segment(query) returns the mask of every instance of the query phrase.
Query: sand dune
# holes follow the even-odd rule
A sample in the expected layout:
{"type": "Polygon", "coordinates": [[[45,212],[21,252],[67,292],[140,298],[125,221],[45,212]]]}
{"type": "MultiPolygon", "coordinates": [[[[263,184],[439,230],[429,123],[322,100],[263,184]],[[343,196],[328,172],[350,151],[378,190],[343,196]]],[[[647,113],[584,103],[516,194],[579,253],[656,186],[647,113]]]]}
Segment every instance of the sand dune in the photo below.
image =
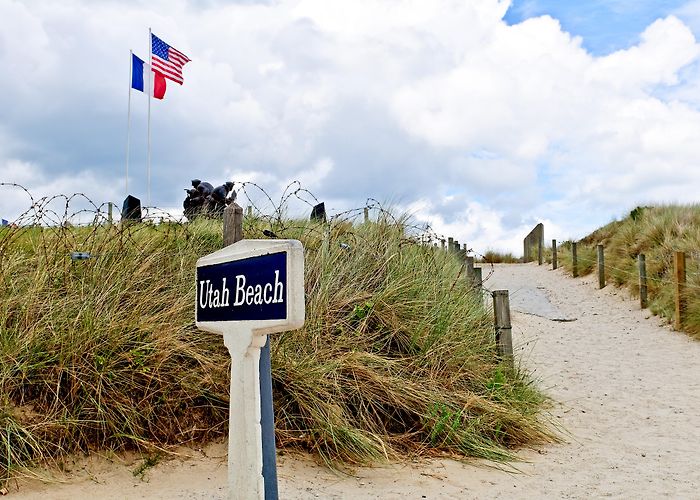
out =
{"type": "MultiPolygon", "coordinates": [[[[493,276],[486,287],[510,289],[517,360],[533,372],[539,383],[556,402],[551,417],[566,430],[563,444],[519,452],[523,462],[513,464],[521,473],[500,471],[483,462],[464,464],[447,459],[360,469],[352,476],[333,473],[304,456],[282,455],[279,460],[280,499],[323,498],[409,499],[418,498],[567,498],[613,497],[624,498],[700,498],[700,424],[700,343],[669,329],[612,286],[598,291],[592,277],[574,280],[540,265],[497,265],[493,276]]],[[[63,484],[44,484],[35,480],[10,484],[10,496],[20,498],[102,498],[226,498],[226,444],[218,443],[201,450],[187,450],[188,459],[166,461],[146,471],[142,480],[131,473],[140,464],[134,457],[98,458],[77,462],[63,484]]]]}

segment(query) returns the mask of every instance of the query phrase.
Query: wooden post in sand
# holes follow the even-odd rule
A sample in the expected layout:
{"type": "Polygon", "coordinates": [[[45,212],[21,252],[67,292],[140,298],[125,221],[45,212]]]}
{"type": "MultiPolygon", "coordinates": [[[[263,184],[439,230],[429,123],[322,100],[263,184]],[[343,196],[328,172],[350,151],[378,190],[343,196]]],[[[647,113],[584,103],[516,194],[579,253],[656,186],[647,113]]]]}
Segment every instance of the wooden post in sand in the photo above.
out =
{"type": "Polygon", "coordinates": [[[578,277],[577,256],[577,245],[576,241],[571,243],[572,263],[572,274],[573,278],[578,277]]]}
{"type": "Polygon", "coordinates": [[[645,254],[639,254],[638,257],[639,281],[639,285],[640,307],[643,309],[647,307],[647,278],[646,273],[645,254]]]}
{"type": "Polygon", "coordinates": [[[108,202],[108,223],[110,226],[113,222],[113,204],[112,202],[108,202]]]}
{"type": "Polygon", "coordinates": [[[503,359],[509,358],[511,365],[513,362],[512,329],[510,315],[509,298],[509,294],[508,290],[496,290],[492,292],[495,323],[496,340],[499,357],[503,359]]]}
{"type": "Polygon", "coordinates": [[[454,247],[454,241],[453,237],[448,237],[447,246],[447,250],[448,252],[452,252],[454,247]]]}
{"type": "Polygon", "coordinates": [[[686,272],[685,268],[686,260],[685,252],[674,252],[674,278],[675,300],[675,308],[674,329],[679,331],[682,327],[684,310],[685,308],[684,297],[684,293],[686,278],[686,272]]]}
{"type": "Polygon", "coordinates": [[[473,282],[474,286],[480,294],[482,291],[482,280],[483,282],[482,268],[480,267],[474,267],[473,272],[473,282]]]}
{"type": "Polygon", "coordinates": [[[364,223],[368,223],[369,221],[369,209],[368,207],[364,207],[363,212],[364,219],[364,223]]]}
{"type": "Polygon", "coordinates": [[[466,263],[466,273],[467,279],[473,282],[475,277],[474,258],[472,257],[466,257],[465,261],[466,263]]]}
{"type": "Polygon", "coordinates": [[[556,239],[552,239],[552,269],[555,270],[557,269],[557,244],[556,239]]]}
{"type": "Polygon", "coordinates": [[[598,272],[599,288],[601,289],[605,287],[605,280],[604,257],[604,248],[602,244],[597,244],[597,262],[598,272]]]}

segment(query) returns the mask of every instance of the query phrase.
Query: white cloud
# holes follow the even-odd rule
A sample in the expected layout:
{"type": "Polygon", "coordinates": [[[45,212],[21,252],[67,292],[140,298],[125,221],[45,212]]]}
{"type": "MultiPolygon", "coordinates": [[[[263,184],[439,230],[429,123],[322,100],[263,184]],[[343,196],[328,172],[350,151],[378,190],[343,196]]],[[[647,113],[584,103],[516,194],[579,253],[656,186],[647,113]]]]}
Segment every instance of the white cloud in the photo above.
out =
{"type": "Polygon", "coordinates": [[[474,150],[485,147],[490,157],[453,161],[465,172],[461,182],[510,190],[514,198],[527,196],[537,189],[562,200],[554,214],[546,211],[547,204],[537,200],[523,213],[541,220],[553,217],[548,233],[555,233],[557,227],[569,227],[568,231],[581,237],[584,222],[591,231],[591,218],[577,223],[570,216],[577,211],[619,213],[640,199],[691,201],[697,195],[688,187],[696,183],[700,174],[695,145],[700,138],[700,114],[695,106],[679,100],[659,98],[658,88],[678,85],[680,70],[699,60],[700,48],[690,30],[674,16],[654,22],[642,35],[641,44],[605,57],[594,58],[581,49],[579,40],[562,33],[557,21],[542,16],[513,27],[500,27],[501,34],[482,47],[474,47],[473,57],[443,73],[405,84],[395,95],[393,110],[407,131],[438,149],[474,150]],[[547,165],[536,170],[533,165],[547,165]]]}
{"type": "MultiPolygon", "coordinates": [[[[523,238],[531,231],[535,224],[521,222],[514,228],[506,228],[507,224],[504,220],[506,216],[504,211],[473,201],[460,200],[462,208],[456,211],[453,217],[448,222],[440,213],[439,204],[427,199],[421,199],[406,207],[406,211],[412,214],[418,223],[428,225],[438,238],[445,238],[452,237],[459,241],[460,245],[467,244],[468,248],[473,250],[477,256],[482,255],[488,250],[507,250],[517,255],[522,253],[523,243],[523,238]]],[[[554,222],[548,219],[541,220],[550,234],[562,234],[562,229],[554,222]]]]}
{"type": "Polygon", "coordinates": [[[626,96],[632,93],[644,93],[649,90],[649,86],[661,84],[672,85],[677,83],[679,70],[697,59],[700,50],[690,29],[677,18],[672,16],[665,19],[658,19],[641,34],[641,41],[639,45],[615,52],[607,56],[595,59],[586,73],[587,83],[599,84],[618,91],[624,91],[626,96]]]}
{"type": "MultiPolygon", "coordinates": [[[[30,219],[23,221],[47,223],[63,221],[65,215],[69,218],[85,209],[93,213],[95,208],[112,201],[115,205],[115,213],[121,209],[118,200],[123,197],[123,190],[118,189],[122,186],[109,186],[104,183],[104,179],[89,170],[67,175],[53,175],[37,165],[16,159],[8,159],[0,162],[0,189],[2,200],[0,217],[12,221],[29,212],[30,219]],[[31,209],[33,205],[51,208],[37,220],[31,218],[37,213],[31,209]],[[57,196],[59,197],[47,205],[45,201],[57,196]],[[86,195],[73,197],[74,194],[86,195]],[[66,196],[73,198],[67,201],[66,196]],[[52,210],[59,215],[51,214],[52,210]]],[[[73,221],[85,223],[85,216],[79,217],[73,221]]],[[[87,214],[88,220],[92,219],[93,215],[87,214]]]]}
{"type": "MultiPolygon", "coordinates": [[[[145,57],[146,27],[190,56],[183,87],[169,83],[165,101],[153,103],[153,123],[155,203],[176,207],[191,177],[257,182],[270,191],[281,191],[290,179],[300,179],[331,207],[361,206],[366,198],[397,199],[416,208],[416,215],[481,246],[520,252],[520,241],[537,221],[545,221],[548,237],[578,236],[641,202],[694,200],[700,175],[696,151],[700,133],[700,47],[688,26],[700,17],[700,2],[690,2],[678,15],[656,20],[642,33],[639,44],[600,58],[592,55],[552,17],[540,16],[510,27],[502,19],[510,2],[494,0],[363,0],[359,1],[283,0],[261,4],[213,2],[203,7],[184,0],[142,3],[19,1],[0,0],[0,64],[12,77],[0,79],[0,182],[22,170],[23,182],[39,193],[87,190],[100,199],[119,199],[122,184],[128,48],[145,57]]],[[[145,146],[145,99],[133,94],[131,186],[143,185],[145,146]]],[[[19,198],[2,206],[4,212],[18,211],[19,198]]]]}
{"type": "Polygon", "coordinates": [[[327,178],[333,169],[333,161],[328,158],[322,158],[315,163],[310,169],[299,173],[293,178],[287,179],[284,183],[285,185],[291,183],[289,182],[297,181],[305,188],[313,191],[321,186],[324,179],[327,178]]]}

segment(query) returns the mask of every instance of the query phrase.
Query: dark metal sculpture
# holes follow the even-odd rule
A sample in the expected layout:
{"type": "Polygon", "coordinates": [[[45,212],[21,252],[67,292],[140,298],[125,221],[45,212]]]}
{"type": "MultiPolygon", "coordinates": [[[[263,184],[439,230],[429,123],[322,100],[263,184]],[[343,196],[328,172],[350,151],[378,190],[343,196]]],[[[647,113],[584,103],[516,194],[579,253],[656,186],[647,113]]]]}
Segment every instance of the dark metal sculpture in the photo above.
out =
{"type": "Polygon", "coordinates": [[[187,195],[183,203],[184,214],[190,221],[199,216],[204,215],[215,217],[222,217],[224,209],[236,200],[236,192],[233,191],[234,183],[229,181],[222,185],[214,187],[210,183],[202,181],[198,179],[192,179],[192,189],[185,189],[187,195]]]}

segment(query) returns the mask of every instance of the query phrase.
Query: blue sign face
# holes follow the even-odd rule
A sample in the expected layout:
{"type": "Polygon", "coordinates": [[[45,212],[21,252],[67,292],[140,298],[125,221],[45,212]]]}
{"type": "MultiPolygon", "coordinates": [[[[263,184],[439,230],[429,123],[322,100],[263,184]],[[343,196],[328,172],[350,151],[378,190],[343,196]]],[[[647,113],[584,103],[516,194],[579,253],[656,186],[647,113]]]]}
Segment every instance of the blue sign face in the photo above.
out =
{"type": "Polygon", "coordinates": [[[271,254],[259,256],[197,268],[196,295],[197,304],[196,313],[198,322],[217,321],[275,320],[287,318],[287,252],[279,252],[271,254]]]}

